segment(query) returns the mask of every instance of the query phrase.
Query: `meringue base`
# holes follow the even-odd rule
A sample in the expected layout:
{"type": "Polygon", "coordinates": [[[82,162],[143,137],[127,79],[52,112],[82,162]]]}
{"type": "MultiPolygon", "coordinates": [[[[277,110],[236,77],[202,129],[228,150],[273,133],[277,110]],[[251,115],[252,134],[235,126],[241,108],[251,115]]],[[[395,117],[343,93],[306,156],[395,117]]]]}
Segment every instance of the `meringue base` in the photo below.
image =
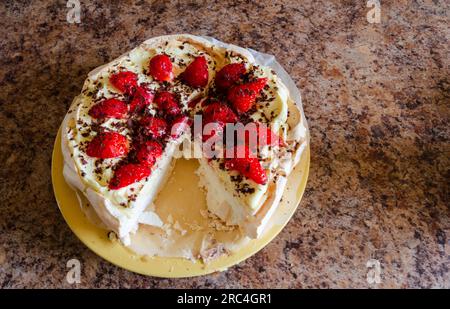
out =
{"type": "Polygon", "coordinates": [[[84,243],[93,251],[107,260],[126,269],[143,274],[162,277],[187,277],[201,275],[223,270],[249,257],[261,249],[277,235],[293,214],[303,194],[309,170],[309,147],[305,149],[297,166],[288,178],[287,186],[282,200],[259,239],[250,239],[242,235],[238,229],[230,229],[217,220],[208,216],[205,193],[198,185],[198,177],[195,172],[199,166],[196,160],[179,159],[169,180],[154,202],[158,213],[165,225],[164,231],[141,224],[136,234],[132,235],[130,247],[123,246],[119,240],[111,239],[109,232],[95,224],[95,218],[88,218],[90,212],[83,213],[79,203],[85,206],[82,196],[78,201],[76,192],[67,185],[62,174],[63,162],[60,144],[60,133],[58,134],[52,160],[52,178],[56,198],[61,211],[69,226],[80,239],[84,243]]]}

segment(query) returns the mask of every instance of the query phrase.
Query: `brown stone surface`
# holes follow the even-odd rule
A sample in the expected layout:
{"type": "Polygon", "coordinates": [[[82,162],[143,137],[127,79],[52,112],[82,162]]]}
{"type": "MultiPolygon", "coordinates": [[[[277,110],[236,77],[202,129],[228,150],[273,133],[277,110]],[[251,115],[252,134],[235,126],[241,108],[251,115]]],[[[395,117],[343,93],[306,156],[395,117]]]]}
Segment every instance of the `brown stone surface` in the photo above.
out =
{"type": "Polygon", "coordinates": [[[449,75],[449,2],[444,0],[408,1],[382,1],[381,24],[368,24],[365,1],[258,1],[182,1],[170,3],[165,1],[82,1],[81,25],[66,23],[66,1],[11,1],[0,2],[0,124],[0,148],[2,213],[0,217],[0,287],[73,287],[66,282],[66,261],[77,257],[82,263],[82,283],[76,287],[268,287],[450,287],[449,135],[449,75]],[[87,72],[127,51],[149,37],[173,33],[188,33],[213,36],[221,40],[276,55],[302,91],[305,111],[311,130],[311,164],[310,177],[304,197],[294,217],[278,237],[259,253],[225,272],[192,279],[160,279],[138,275],[114,266],[98,257],[82,244],[68,228],[58,210],[53,194],[50,176],[52,146],[60,123],[73,97],[79,93],[87,72]],[[366,280],[366,261],[371,258],[378,259],[382,265],[381,284],[369,285],[366,280]]]}

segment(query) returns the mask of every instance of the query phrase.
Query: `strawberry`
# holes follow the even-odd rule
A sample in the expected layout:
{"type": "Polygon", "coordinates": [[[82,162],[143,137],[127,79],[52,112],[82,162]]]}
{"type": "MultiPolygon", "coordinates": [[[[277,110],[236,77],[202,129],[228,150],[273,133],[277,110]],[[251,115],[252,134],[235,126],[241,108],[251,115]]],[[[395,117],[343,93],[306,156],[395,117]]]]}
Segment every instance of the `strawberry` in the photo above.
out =
{"type": "Polygon", "coordinates": [[[129,145],[126,137],[118,133],[114,132],[102,132],[95,136],[89,143],[86,150],[87,155],[92,157],[103,158],[112,158],[122,156],[128,154],[129,145]]]}
{"type": "Polygon", "coordinates": [[[165,111],[167,115],[173,116],[177,115],[181,113],[181,109],[179,106],[178,100],[176,98],[174,94],[167,91],[163,91],[156,94],[155,101],[159,108],[165,111]]]}
{"type": "Polygon", "coordinates": [[[145,164],[150,167],[153,166],[157,158],[161,156],[163,151],[161,144],[155,141],[146,141],[146,142],[139,146],[136,153],[136,157],[139,162],[143,164],[145,164]]]}
{"type": "Polygon", "coordinates": [[[125,94],[131,95],[134,91],[137,85],[137,82],[138,78],[136,74],[130,71],[122,71],[124,72],[119,72],[114,74],[110,76],[109,80],[112,85],[120,91],[125,94]]]}
{"type": "Polygon", "coordinates": [[[267,181],[267,174],[266,172],[257,158],[250,155],[250,151],[247,146],[237,146],[233,149],[235,154],[235,158],[229,158],[225,159],[225,168],[228,170],[235,170],[247,178],[252,180],[258,184],[264,185],[267,181]],[[244,157],[238,157],[243,156],[244,157]]]}
{"type": "Polygon", "coordinates": [[[240,85],[236,85],[229,89],[228,93],[227,98],[233,105],[238,112],[239,113],[245,113],[253,106],[260,91],[263,89],[267,82],[267,78],[260,78],[255,81],[240,85]]]}
{"type": "Polygon", "coordinates": [[[144,128],[144,132],[154,138],[159,138],[164,136],[167,132],[167,124],[165,120],[161,118],[150,116],[144,116],[140,121],[140,125],[144,128]]]}
{"type": "Polygon", "coordinates": [[[285,145],[282,139],[269,128],[266,124],[256,122],[254,123],[249,123],[245,128],[247,129],[244,131],[238,131],[238,140],[239,140],[254,150],[256,145],[248,145],[255,142],[261,147],[266,145],[273,146],[281,146],[285,145]]]}
{"type": "Polygon", "coordinates": [[[183,74],[182,77],[185,83],[190,86],[196,88],[201,87],[205,87],[208,82],[208,67],[206,59],[204,56],[200,56],[195,58],[193,62],[188,65],[183,74]]]}
{"type": "Polygon", "coordinates": [[[195,98],[188,102],[188,107],[192,109],[196,107],[195,106],[204,98],[202,97],[198,97],[196,98],[195,98]]]}
{"type": "Polygon", "coordinates": [[[182,134],[180,133],[185,132],[189,130],[191,123],[190,119],[186,116],[184,115],[182,115],[178,117],[172,122],[171,135],[172,138],[177,138],[182,134]]]}
{"type": "Polygon", "coordinates": [[[215,79],[215,83],[218,89],[223,90],[225,90],[229,88],[235,84],[242,76],[246,72],[245,65],[242,63],[233,63],[225,66],[217,73],[215,79]]]}
{"type": "Polygon", "coordinates": [[[129,163],[120,166],[115,170],[114,175],[110,181],[109,185],[109,189],[116,190],[134,183],[139,181],[146,177],[148,177],[151,173],[151,169],[145,164],[137,164],[129,163]]]}
{"type": "Polygon", "coordinates": [[[202,146],[203,156],[209,160],[218,157],[223,151],[223,136],[225,124],[221,122],[213,122],[206,124],[203,128],[203,132],[202,139],[203,143],[202,146]]]}
{"type": "MultiPolygon", "coordinates": [[[[222,122],[218,121],[216,122],[207,123],[204,125],[208,125],[208,127],[203,127],[202,141],[205,142],[209,140],[210,138],[214,137],[214,141],[219,140],[223,134],[225,127],[226,124],[222,122]],[[203,132],[207,131],[210,133],[205,133],[203,132]]],[[[212,139],[210,142],[213,141],[212,139]]]]}
{"type": "Polygon", "coordinates": [[[140,112],[146,106],[151,104],[153,100],[154,96],[152,92],[148,89],[141,86],[137,86],[129,107],[130,107],[130,112],[133,113],[140,112]]]}
{"type": "Polygon", "coordinates": [[[172,65],[170,58],[166,55],[165,54],[161,54],[153,57],[150,61],[149,68],[149,72],[150,74],[155,80],[160,81],[169,81],[173,78],[172,65]]]}
{"type": "Polygon", "coordinates": [[[89,115],[94,118],[111,118],[122,119],[126,117],[128,109],[126,103],[120,100],[113,98],[107,99],[96,104],[89,110],[89,115]]]}
{"type": "Polygon", "coordinates": [[[204,117],[204,123],[207,123],[217,121],[225,123],[235,123],[238,119],[238,118],[231,108],[224,104],[219,102],[213,102],[206,107],[203,113],[204,117]]]}
{"type": "Polygon", "coordinates": [[[207,106],[212,103],[212,99],[210,98],[203,98],[201,102],[201,107],[203,108],[207,106]]]}
{"type": "Polygon", "coordinates": [[[264,124],[259,124],[257,125],[258,129],[258,141],[260,145],[279,146],[284,146],[285,144],[283,140],[267,126],[264,124]]]}
{"type": "Polygon", "coordinates": [[[239,119],[230,107],[220,102],[216,101],[206,105],[203,114],[204,117],[203,122],[203,126],[209,123],[214,123],[214,127],[212,129],[209,134],[203,134],[203,142],[208,141],[212,137],[219,139],[221,135],[223,135],[224,130],[227,123],[234,123],[239,119]]]}

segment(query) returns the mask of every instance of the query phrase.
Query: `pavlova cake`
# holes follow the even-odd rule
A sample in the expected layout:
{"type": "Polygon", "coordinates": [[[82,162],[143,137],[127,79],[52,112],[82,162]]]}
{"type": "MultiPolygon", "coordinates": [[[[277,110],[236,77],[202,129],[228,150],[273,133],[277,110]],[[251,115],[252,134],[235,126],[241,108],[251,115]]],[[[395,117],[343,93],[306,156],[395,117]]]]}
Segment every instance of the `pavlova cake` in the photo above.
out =
{"type": "Polygon", "coordinates": [[[226,48],[212,44],[205,39],[189,35],[170,35],[150,39],[128,53],[90,73],[84,84],[81,94],[74,99],[62,125],[62,147],[64,158],[64,176],[67,182],[85,196],[101,221],[109,230],[114,231],[125,245],[130,244],[130,235],[136,232],[140,223],[164,230],[165,224],[158,214],[157,206],[152,203],[170,176],[174,161],[180,158],[198,160],[199,185],[204,189],[208,212],[227,226],[234,226],[251,239],[259,237],[279,204],[286,186],[287,178],[297,163],[306,145],[306,128],[300,111],[293,101],[287,88],[272,69],[257,64],[251,53],[245,49],[231,45],[226,48]]]}

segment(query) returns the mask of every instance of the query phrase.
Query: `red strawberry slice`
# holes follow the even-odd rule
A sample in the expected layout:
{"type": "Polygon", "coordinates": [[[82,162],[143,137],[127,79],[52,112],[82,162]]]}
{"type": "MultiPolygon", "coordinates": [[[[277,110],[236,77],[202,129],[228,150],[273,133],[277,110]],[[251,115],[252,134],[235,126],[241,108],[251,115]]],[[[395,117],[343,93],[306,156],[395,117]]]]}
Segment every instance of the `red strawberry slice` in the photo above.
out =
{"type": "Polygon", "coordinates": [[[139,162],[143,164],[145,164],[150,167],[154,165],[156,161],[156,159],[160,157],[162,155],[163,149],[161,145],[161,144],[156,141],[146,141],[146,142],[139,146],[136,153],[136,157],[139,162]]]}
{"type": "Polygon", "coordinates": [[[191,123],[190,119],[186,116],[182,115],[178,117],[172,122],[171,135],[172,138],[177,138],[184,132],[189,131],[191,123]]]}
{"type": "Polygon", "coordinates": [[[140,86],[137,86],[133,98],[130,103],[130,112],[133,113],[137,113],[143,110],[145,106],[150,105],[153,101],[154,96],[152,92],[148,89],[144,87],[140,86]]]}
{"type": "Polygon", "coordinates": [[[125,136],[115,132],[103,132],[96,135],[89,143],[86,150],[87,155],[98,158],[112,158],[122,156],[128,153],[129,146],[128,141],[125,136]]]}
{"type": "Polygon", "coordinates": [[[238,119],[237,115],[233,112],[233,110],[226,105],[222,103],[218,102],[214,102],[206,106],[203,114],[204,116],[204,123],[214,122],[216,121],[226,123],[235,123],[238,119]]]}
{"type": "Polygon", "coordinates": [[[190,86],[196,88],[201,87],[205,87],[208,82],[208,67],[206,59],[204,56],[200,56],[195,58],[193,62],[188,65],[183,74],[182,77],[185,83],[190,86]]]}
{"type": "Polygon", "coordinates": [[[167,115],[173,116],[177,115],[181,113],[181,109],[179,106],[178,100],[176,98],[174,94],[167,91],[163,91],[156,94],[155,101],[159,108],[165,111],[167,115]]]}
{"type": "Polygon", "coordinates": [[[146,177],[148,177],[151,173],[151,169],[145,164],[139,164],[127,163],[129,164],[122,165],[115,170],[114,175],[109,184],[109,189],[116,190],[134,183],[139,181],[146,177]]]}
{"type": "Polygon", "coordinates": [[[258,80],[244,84],[240,85],[236,85],[229,89],[228,93],[227,98],[233,105],[238,112],[239,113],[245,113],[253,106],[260,91],[263,89],[267,82],[267,78],[259,78],[258,80]]]}
{"type": "Polygon", "coordinates": [[[109,80],[111,84],[121,92],[125,94],[131,95],[134,91],[137,85],[138,78],[136,74],[130,71],[122,71],[124,72],[119,72],[114,74],[110,76],[109,80]]]}
{"type": "Polygon", "coordinates": [[[128,111],[127,104],[120,100],[113,98],[107,99],[98,103],[92,107],[89,111],[89,115],[94,118],[109,118],[122,119],[126,117],[128,111]]]}
{"type": "Polygon", "coordinates": [[[258,158],[250,156],[250,150],[245,146],[236,146],[234,149],[235,157],[225,159],[225,168],[229,170],[235,170],[247,178],[252,180],[258,184],[264,185],[267,181],[267,174],[258,159],[258,158]],[[244,156],[242,158],[237,156],[244,156]]]}
{"type": "Polygon", "coordinates": [[[236,84],[237,81],[244,75],[246,71],[245,66],[243,63],[233,63],[225,66],[217,73],[215,79],[215,83],[218,89],[223,90],[225,90],[236,84]]]}
{"type": "Polygon", "coordinates": [[[158,138],[162,137],[166,134],[167,130],[167,124],[165,120],[161,118],[150,116],[144,116],[140,121],[140,125],[144,128],[144,132],[150,136],[154,138],[158,138]]]}
{"type": "Polygon", "coordinates": [[[169,81],[173,78],[172,65],[170,58],[167,55],[163,54],[162,54],[154,56],[150,61],[149,70],[150,75],[156,80],[159,81],[169,81]]]}

